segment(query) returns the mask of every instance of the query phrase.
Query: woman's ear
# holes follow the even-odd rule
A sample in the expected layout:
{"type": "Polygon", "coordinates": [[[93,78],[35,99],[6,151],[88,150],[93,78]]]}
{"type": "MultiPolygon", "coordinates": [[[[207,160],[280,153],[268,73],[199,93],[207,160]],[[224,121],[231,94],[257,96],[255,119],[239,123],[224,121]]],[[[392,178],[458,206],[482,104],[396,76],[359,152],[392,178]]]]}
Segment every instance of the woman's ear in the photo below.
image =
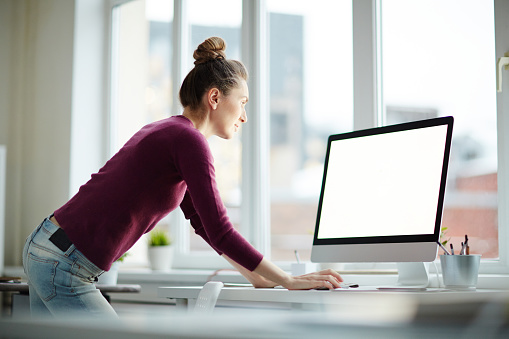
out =
{"type": "Polygon", "coordinates": [[[208,103],[211,107],[212,109],[216,109],[217,108],[221,92],[216,88],[212,88],[208,91],[207,95],[208,103]]]}

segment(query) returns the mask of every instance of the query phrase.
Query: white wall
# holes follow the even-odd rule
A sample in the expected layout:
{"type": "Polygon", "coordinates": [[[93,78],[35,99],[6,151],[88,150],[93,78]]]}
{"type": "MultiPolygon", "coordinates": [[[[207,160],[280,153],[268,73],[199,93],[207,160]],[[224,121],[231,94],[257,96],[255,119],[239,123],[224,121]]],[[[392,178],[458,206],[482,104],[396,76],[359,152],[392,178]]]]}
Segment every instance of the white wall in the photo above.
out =
{"type": "Polygon", "coordinates": [[[67,201],[90,176],[102,166],[108,154],[105,139],[108,133],[108,104],[106,97],[109,71],[107,67],[110,11],[110,0],[0,0],[0,143],[7,146],[5,238],[5,266],[21,266],[21,253],[25,238],[48,215],[67,201]]]}
{"type": "Polygon", "coordinates": [[[7,143],[8,120],[8,100],[9,94],[8,90],[9,82],[9,49],[4,47],[10,45],[11,20],[10,16],[11,10],[10,1],[0,0],[0,145],[7,143]]]}
{"type": "Polygon", "coordinates": [[[5,234],[4,230],[5,214],[4,215],[5,207],[5,181],[3,181],[5,176],[3,158],[6,149],[4,145],[7,143],[8,120],[8,106],[9,67],[9,49],[4,47],[10,45],[10,27],[11,21],[9,13],[10,13],[10,2],[0,0],[0,274],[3,270],[4,260],[4,252],[5,234]]]}
{"type": "Polygon", "coordinates": [[[7,166],[5,236],[5,265],[21,265],[21,249],[25,238],[38,223],[68,198],[69,186],[69,171],[73,45],[74,15],[74,1],[58,0],[0,0],[0,109],[0,143],[7,145],[7,166]]]}

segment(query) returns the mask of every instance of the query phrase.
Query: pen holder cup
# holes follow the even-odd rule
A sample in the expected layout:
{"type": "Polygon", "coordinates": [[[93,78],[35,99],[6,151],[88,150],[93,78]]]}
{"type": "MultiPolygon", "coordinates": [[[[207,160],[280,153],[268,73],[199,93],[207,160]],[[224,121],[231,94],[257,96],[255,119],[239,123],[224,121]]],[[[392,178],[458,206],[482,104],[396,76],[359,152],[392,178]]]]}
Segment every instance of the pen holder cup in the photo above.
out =
{"type": "Polygon", "coordinates": [[[446,288],[458,290],[475,290],[476,288],[481,255],[441,255],[440,257],[443,281],[446,288]]]}

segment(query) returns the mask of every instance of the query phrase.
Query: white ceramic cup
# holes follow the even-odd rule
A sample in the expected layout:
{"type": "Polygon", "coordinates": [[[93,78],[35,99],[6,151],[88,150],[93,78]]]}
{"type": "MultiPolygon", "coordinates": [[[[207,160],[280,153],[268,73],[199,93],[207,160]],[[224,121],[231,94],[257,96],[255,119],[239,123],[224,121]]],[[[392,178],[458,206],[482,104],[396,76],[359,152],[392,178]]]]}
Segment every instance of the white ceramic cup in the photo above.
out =
{"type": "Polygon", "coordinates": [[[291,274],[294,276],[298,276],[310,273],[316,272],[318,267],[316,266],[319,266],[315,263],[307,262],[301,262],[299,263],[292,263],[291,266],[291,274]]]}

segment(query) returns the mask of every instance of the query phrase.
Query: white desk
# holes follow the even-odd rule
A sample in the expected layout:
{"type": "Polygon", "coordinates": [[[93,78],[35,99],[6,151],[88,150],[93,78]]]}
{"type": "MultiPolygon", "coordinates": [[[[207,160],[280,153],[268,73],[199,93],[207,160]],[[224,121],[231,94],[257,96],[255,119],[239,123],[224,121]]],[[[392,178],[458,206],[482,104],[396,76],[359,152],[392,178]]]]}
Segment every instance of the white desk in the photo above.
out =
{"type": "MultiPolygon", "coordinates": [[[[324,303],[328,304],[333,303],[339,297],[341,293],[330,294],[331,298],[324,298],[327,291],[320,291],[316,290],[308,291],[291,291],[279,288],[269,288],[237,287],[223,287],[219,296],[218,302],[222,301],[239,302],[251,304],[267,303],[268,307],[276,305],[284,305],[296,308],[300,308],[304,305],[320,305],[324,303]]],[[[162,287],[158,288],[158,296],[176,300],[177,307],[184,308],[194,305],[202,286],[183,286],[181,287],[162,287]]]]}
{"type": "MultiPolygon", "coordinates": [[[[493,302],[503,302],[509,304],[509,291],[484,290],[470,291],[458,291],[431,289],[420,292],[404,292],[350,289],[332,291],[312,290],[303,290],[291,291],[280,288],[258,289],[251,287],[223,287],[218,299],[219,304],[224,301],[239,304],[273,308],[277,306],[296,309],[317,310],[327,310],[341,308],[347,308],[356,310],[360,312],[375,311],[377,307],[387,310],[387,304],[393,305],[391,312],[396,312],[395,316],[402,314],[414,314],[427,308],[441,307],[460,310],[466,305],[474,306],[493,302]],[[399,307],[401,311],[395,310],[394,307],[399,307]]],[[[181,287],[158,287],[158,297],[176,299],[177,307],[184,308],[193,305],[201,289],[201,286],[185,286],[181,287]]]]}

